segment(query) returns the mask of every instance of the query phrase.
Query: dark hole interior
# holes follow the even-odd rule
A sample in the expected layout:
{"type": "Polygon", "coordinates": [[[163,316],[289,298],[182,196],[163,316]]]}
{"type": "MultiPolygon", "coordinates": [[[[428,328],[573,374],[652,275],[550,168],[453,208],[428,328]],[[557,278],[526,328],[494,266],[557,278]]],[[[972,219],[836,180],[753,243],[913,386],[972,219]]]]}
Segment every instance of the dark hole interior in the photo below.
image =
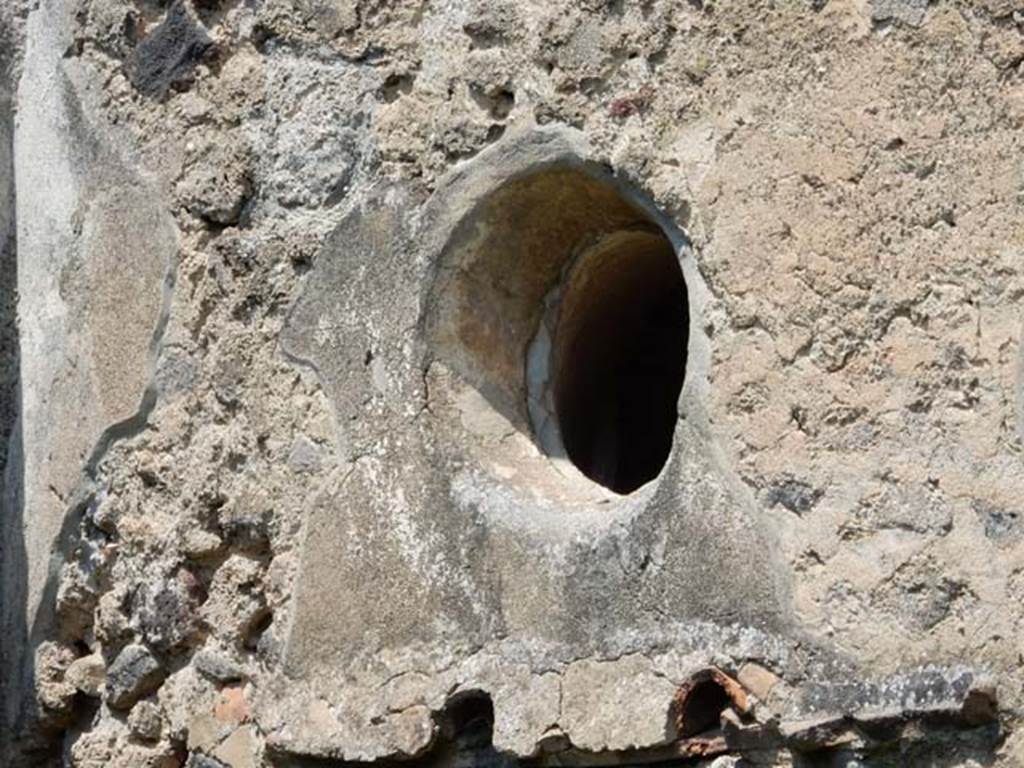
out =
{"type": "Polygon", "coordinates": [[[679,721],[681,725],[679,736],[684,738],[700,734],[719,727],[722,712],[732,703],[725,689],[715,681],[708,680],[698,684],[686,700],[679,715],[679,721]]]}
{"type": "Polygon", "coordinates": [[[458,693],[449,699],[440,715],[439,722],[441,734],[446,739],[460,743],[464,747],[476,748],[490,745],[493,731],[494,717],[493,703],[489,695],[483,692],[474,690],[458,693]]]}
{"type": "Polygon", "coordinates": [[[563,295],[554,345],[555,404],[562,440],[570,459],[588,478],[624,495],[657,477],[670,453],[677,416],[677,401],[684,381],[689,328],[687,290],[672,244],[660,231],[643,230],[619,232],[607,237],[581,256],[563,295]]]}

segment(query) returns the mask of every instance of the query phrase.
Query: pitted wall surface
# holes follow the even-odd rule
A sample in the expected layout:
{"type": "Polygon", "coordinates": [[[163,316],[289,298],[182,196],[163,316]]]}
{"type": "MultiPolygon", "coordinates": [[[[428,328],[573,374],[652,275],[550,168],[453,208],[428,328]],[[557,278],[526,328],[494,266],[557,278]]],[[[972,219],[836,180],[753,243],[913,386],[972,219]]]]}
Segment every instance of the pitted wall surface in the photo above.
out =
{"type": "Polygon", "coordinates": [[[1024,486],[1021,481],[1024,7],[1018,0],[797,0],[785,3],[348,0],[0,2],[0,203],[0,420],[7,452],[2,525],[3,621],[3,764],[104,766],[481,765],[713,764],[1018,766],[1024,759],[1019,635],[1024,627],[1024,486]],[[685,369],[668,456],[653,479],[633,490],[592,481],[565,450],[554,391],[566,353],[557,325],[578,264],[617,239],[654,237],[677,262],[687,290],[685,369]]]}

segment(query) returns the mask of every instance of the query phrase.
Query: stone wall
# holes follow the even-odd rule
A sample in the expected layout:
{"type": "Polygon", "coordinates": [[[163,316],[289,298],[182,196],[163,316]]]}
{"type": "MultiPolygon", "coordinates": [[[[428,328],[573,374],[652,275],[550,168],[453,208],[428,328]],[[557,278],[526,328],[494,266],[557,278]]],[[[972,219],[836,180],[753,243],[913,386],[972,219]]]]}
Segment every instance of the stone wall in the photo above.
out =
{"type": "Polygon", "coordinates": [[[794,0],[778,3],[351,0],[43,0],[31,7],[0,1],[0,433],[3,437],[1,762],[14,766],[599,765],[669,764],[1018,766],[1024,759],[1020,634],[1024,626],[1021,301],[1024,296],[1024,5],[1016,0],[794,0]],[[636,423],[662,436],[636,470],[636,423]]]}

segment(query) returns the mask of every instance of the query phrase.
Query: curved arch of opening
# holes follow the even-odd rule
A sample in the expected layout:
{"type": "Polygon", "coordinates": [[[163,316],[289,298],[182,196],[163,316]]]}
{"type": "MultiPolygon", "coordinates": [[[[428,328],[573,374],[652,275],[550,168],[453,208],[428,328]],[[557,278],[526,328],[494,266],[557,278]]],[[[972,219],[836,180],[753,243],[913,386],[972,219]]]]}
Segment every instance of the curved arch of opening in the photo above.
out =
{"type": "Polygon", "coordinates": [[[673,242],[648,212],[618,182],[595,166],[578,163],[545,166],[506,182],[482,199],[457,226],[442,252],[425,328],[435,354],[517,428],[533,435],[553,458],[567,457],[583,475],[618,493],[629,493],[659,475],[671,451],[678,401],[685,375],[689,328],[687,290],[673,242]]]}

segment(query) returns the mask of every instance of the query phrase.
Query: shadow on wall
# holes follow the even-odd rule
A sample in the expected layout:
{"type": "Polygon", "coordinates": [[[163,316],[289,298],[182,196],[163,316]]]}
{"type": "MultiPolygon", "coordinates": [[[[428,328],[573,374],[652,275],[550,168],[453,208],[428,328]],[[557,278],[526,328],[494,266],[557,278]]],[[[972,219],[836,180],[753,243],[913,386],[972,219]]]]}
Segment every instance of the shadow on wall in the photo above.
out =
{"type": "Polygon", "coordinates": [[[22,438],[19,417],[21,397],[20,384],[20,350],[17,323],[17,254],[13,160],[13,109],[7,78],[8,62],[0,60],[0,155],[0,620],[3,640],[0,645],[0,764],[13,765],[13,740],[19,718],[23,716],[20,705],[24,681],[33,679],[33,660],[28,648],[26,605],[27,565],[23,534],[24,503],[22,438]]]}

